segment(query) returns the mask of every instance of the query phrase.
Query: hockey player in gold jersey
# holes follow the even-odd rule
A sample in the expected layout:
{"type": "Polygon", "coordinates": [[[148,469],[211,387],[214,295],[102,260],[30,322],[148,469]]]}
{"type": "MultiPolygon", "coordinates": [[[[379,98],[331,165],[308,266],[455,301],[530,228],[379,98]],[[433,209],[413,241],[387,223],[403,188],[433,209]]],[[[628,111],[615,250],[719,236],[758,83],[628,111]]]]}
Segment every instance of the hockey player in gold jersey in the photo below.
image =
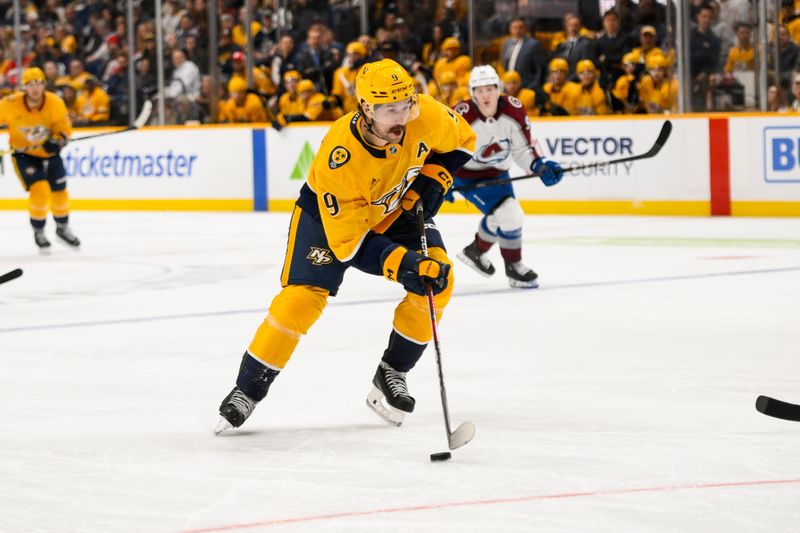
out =
{"type": "Polygon", "coordinates": [[[453,287],[451,265],[440,234],[431,220],[438,210],[456,170],[471,158],[475,143],[475,133],[460,116],[427,95],[417,95],[412,77],[399,65],[388,58],[361,66],[355,81],[359,110],[337,120],[326,134],[295,206],[290,224],[287,251],[281,277],[282,291],[273,299],[267,315],[242,358],[235,387],[222,402],[217,433],[240,425],[250,416],[256,404],[264,398],[273,380],[286,365],[298,342],[320,316],[330,296],[336,296],[346,269],[352,266],[372,275],[381,275],[404,286],[406,295],[395,309],[393,327],[367,399],[368,405],[388,422],[400,426],[406,413],[413,412],[415,403],[406,386],[405,375],[419,360],[432,335],[425,291],[427,285],[433,289],[436,309],[439,316],[449,301],[453,287]],[[423,204],[430,258],[420,254],[420,236],[413,210],[419,200],[423,204]]]}
{"type": "Polygon", "coordinates": [[[56,235],[69,246],[77,248],[81,243],[69,228],[69,207],[66,171],[59,153],[71,136],[72,128],[64,101],[56,94],[45,90],[45,75],[41,69],[35,67],[24,70],[22,77],[23,91],[13,93],[0,101],[0,123],[8,126],[10,147],[14,149],[13,160],[15,170],[29,196],[29,214],[36,244],[44,253],[52,246],[44,233],[47,213],[51,211],[57,225],[56,235]]]}

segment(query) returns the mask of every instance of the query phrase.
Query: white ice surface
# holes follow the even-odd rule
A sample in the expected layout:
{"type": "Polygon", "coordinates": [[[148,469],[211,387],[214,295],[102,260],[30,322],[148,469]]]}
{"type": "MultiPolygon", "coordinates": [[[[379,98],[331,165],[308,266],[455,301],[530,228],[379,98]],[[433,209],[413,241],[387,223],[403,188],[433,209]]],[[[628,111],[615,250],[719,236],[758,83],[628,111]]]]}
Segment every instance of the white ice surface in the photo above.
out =
{"type": "MultiPolygon", "coordinates": [[[[25,275],[0,287],[0,532],[358,531],[729,532],[795,532],[800,530],[800,424],[763,417],[753,407],[759,393],[800,403],[800,219],[527,217],[524,258],[540,275],[540,290],[510,290],[500,272],[489,280],[456,263],[457,288],[441,327],[445,376],[454,426],[468,419],[478,427],[475,441],[454,452],[450,462],[431,464],[429,454],[447,450],[432,347],[408,377],[418,408],[399,429],[381,422],[363,403],[388,336],[393,308],[403,294],[400,286],[350,270],[343,286],[246,425],[230,436],[213,437],[217,406],[233,385],[241,356],[278,288],[288,224],[288,214],[104,213],[74,212],[72,225],[85,244],[78,254],[55,243],[51,257],[37,255],[24,212],[0,212],[0,274],[20,266],[25,275]]],[[[452,256],[472,238],[477,216],[443,216],[439,222],[452,256]]]]}

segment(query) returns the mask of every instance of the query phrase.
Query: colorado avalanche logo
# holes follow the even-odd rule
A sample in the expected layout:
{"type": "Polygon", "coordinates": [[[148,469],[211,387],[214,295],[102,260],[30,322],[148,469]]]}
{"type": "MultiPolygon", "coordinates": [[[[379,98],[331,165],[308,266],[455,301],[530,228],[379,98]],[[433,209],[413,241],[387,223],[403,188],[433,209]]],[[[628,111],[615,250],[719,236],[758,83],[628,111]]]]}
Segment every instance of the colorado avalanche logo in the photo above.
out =
{"type": "Polygon", "coordinates": [[[508,96],[508,100],[513,106],[518,108],[522,108],[523,106],[520,100],[513,96],[508,96]]]}
{"type": "Polygon", "coordinates": [[[507,139],[492,139],[492,141],[478,149],[473,156],[474,161],[484,164],[491,165],[497,164],[505,160],[510,154],[510,141],[507,139]]]}
{"type": "Polygon", "coordinates": [[[464,115],[469,111],[469,105],[465,102],[460,102],[454,109],[454,111],[463,116],[464,115]]]}

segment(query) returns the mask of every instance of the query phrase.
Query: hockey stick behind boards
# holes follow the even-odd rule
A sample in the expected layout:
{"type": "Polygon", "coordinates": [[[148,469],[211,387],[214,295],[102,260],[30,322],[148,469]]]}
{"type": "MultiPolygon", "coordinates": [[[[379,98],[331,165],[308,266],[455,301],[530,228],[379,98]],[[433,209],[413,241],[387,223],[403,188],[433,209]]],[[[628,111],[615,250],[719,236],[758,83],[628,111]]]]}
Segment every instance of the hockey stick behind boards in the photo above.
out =
{"type": "MultiPolygon", "coordinates": [[[[661,129],[656,140],[650,149],[646,153],[598,162],[588,163],[566,168],[563,170],[566,172],[578,171],[586,169],[601,167],[609,165],[630,162],[655,157],[660,151],[670,136],[672,129],[672,122],[666,119],[661,129]]],[[[510,178],[500,178],[492,180],[486,180],[455,187],[452,190],[456,192],[497,185],[501,185],[515,181],[540,177],[540,173],[510,178]]]]}

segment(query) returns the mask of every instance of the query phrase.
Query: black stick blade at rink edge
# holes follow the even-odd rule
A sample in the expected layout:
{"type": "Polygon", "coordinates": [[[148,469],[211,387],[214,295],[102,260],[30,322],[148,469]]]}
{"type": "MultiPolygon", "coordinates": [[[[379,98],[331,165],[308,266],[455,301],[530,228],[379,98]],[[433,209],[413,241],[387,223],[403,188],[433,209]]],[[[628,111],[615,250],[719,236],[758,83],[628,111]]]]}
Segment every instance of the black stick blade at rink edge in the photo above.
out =
{"type": "Polygon", "coordinates": [[[442,452],[438,453],[434,453],[430,455],[430,458],[431,462],[440,462],[449,460],[452,456],[453,455],[449,452],[442,452]]]}
{"type": "Polygon", "coordinates": [[[800,405],[786,402],[762,395],[756,399],[756,409],[760,412],[768,416],[785,420],[800,422],[800,405]]]}
{"type": "Polygon", "coordinates": [[[7,273],[0,276],[0,284],[13,280],[20,277],[23,273],[22,269],[17,268],[17,269],[11,271],[7,273]]]}

